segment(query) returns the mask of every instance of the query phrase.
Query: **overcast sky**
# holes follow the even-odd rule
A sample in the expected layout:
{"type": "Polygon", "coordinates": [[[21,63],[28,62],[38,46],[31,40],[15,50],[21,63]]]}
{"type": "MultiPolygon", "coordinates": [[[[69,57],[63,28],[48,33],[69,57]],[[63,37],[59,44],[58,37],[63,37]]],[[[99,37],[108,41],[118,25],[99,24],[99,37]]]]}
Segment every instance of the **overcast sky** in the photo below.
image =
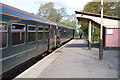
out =
{"type": "Polygon", "coordinates": [[[65,11],[69,14],[73,14],[75,12],[73,11],[78,11],[82,10],[84,6],[87,2],[91,1],[93,0],[0,0],[0,2],[4,3],[17,8],[28,12],[36,14],[38,11],[39,6],[42,4],[50,2],[54,2],[55,3],[55,7],[58,9],[62,7],[66,8],[67,10],[65,11]]]}

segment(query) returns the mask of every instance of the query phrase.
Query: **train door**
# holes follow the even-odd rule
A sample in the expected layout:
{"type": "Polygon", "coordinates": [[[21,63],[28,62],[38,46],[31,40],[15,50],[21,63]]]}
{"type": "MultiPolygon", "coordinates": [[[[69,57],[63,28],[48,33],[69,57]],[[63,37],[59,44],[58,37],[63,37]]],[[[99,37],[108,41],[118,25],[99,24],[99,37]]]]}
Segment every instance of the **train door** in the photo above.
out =
{"type": "Polygon", "coordinates": [[[48,25],[44,27],[44,43],[43,41],[44,45],[43,43],[44,51],[46,51],[48,50],[48,46],[49,34],[49,25],[48,25]]]}
{"type": "Polygon", "coordinates": [[[56,33],[56,28],[54,28],[54,35],[53,33],[54,37],[54,49],[56,46],[56,36],[57,38],[56,33]]]}
{"type": "Polygon", "coordinates": [[[44,52],[44,46],[43,48],[44,40],[43,36],[44,32],[44,26],[42,25],[41,27],[39,24],[38,29],[37,37],[38,43],[37,41],[38,49],[38,53],[40,53],[44,52]]]}
{"type": "Polygon", "coordinates": [[[58,27],[56,31],[57,31],[56,35],[57,35],[56,41],[56,45],[59,46],[61,41],[60,40],[60,30],[62,30],[58,27]]]}
{"type": "Polygon", "coordinates": [[[53,46],[52,47],[53,43],[53,29],[51,25],[49,25],[49,35],[48,39],[49,37],[48,42],[48,51],[50,51],[50,50],[53,46]]]}
{"type": "Polygon", "coordinates": [[[55,35],[56,31],[55,30],[55,26],[51,26],[50,24],[49,35],[49,50],[53,48],[54,48],[55,44],[55,35]]]}

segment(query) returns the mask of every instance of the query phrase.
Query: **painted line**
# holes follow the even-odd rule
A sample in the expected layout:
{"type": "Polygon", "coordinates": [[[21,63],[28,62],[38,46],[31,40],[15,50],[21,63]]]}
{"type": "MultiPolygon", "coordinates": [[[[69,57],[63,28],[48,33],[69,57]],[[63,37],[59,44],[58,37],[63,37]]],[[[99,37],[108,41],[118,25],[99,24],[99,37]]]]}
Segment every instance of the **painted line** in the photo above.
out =
{"type": "Polygon", "coordinates": [[[15,78],[14,80],[18,78],[39,78],[39,75],[51,65],[49,64],[51,64],[63,53],[59,52],[56,52],[59,50],[68,44],[69,44],[73,42],[73,40],[71,40],[71,41],[62,46],[54,51],[52,53],[45,57],[41,60],[32,66],[22,73],[15,78]]]}
{"type": "MultiPolygon", "coordinates": [[[[42,23],[50,25],[56,26],[56,24],[52,24],[39,21],[35,20],[29,19],[22,17],[17,16],[9,14],[3,13],[0,12],[0,14],[1,14],[14,17],[20,18],[25,20],[29,20],[42,23]]],[[[47,22],[47,21],[46,20],[46,22],[47,22]]]]}
{"type": "MultiPolygon", "coordinates": [[[[1,14],[14,17],[20,18],[25,20],[29,20],[42,23],[44,24],[53,25],[51,26],[56,26],[59,24],[53,24],[55,23],[51,24],[52,22],[51,23],[48,21],[44,22],[46,21],[41,22],[43,21],[39,21],[39,19],[37,20],[30,19],[19,16],[9,14],[0,12],[0,14],[1,14]]],[[[74,28],[68,27],[64,27],[66,26],[62,27],[64,26],[58,26],[59,27],[72,29],[74,28]]]]}
{"type": "Polygon", "coordinates": [[[1,61],[11,58],[16,56],[20,56],[19,55],[32,50],[36,49],[37,48],[33,48],[19,53],[17,53],[8,57],[1,59],[0,60],[1,61]]]}

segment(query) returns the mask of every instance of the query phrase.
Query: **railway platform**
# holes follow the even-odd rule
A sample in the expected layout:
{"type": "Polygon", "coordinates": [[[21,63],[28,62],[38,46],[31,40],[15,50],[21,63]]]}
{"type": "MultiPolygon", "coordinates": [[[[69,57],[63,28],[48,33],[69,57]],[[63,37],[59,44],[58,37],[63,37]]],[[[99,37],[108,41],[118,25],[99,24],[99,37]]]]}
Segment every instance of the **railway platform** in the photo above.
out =
{"type": "Polygon", "coordinates": [[[85,39],[81,39],[77,38],[72,40],[50,54],[40,61],[38,62],[34,65],[16,77],[15,79],[20,78],[118,78],[117,73],[118,75],[118,52],[116,51],[112,51],[104,50],[104,55],[103,60],[99,60],[99,49],[93,46],[91,50],[88,50],[87,43],[85,39]]]}

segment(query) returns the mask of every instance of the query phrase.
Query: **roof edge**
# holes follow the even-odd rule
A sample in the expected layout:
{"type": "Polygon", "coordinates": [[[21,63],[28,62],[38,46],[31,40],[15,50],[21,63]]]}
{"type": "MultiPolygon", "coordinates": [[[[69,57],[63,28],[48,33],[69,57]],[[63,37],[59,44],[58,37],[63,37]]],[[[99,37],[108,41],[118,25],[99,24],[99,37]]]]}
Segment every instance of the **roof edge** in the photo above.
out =
{"type": "MultiPolygon", "coordinates": [[[[97,17],[101,17],[101,15],[99,14],[95,14],[87,12],[75,11],[76,14],[81,14],[93,16],[97,17]]],[[[120,18],[116,17],[108,16],[104,15],[103,18],[112,19],[116,20],[120,20],[120,18]]]]}

